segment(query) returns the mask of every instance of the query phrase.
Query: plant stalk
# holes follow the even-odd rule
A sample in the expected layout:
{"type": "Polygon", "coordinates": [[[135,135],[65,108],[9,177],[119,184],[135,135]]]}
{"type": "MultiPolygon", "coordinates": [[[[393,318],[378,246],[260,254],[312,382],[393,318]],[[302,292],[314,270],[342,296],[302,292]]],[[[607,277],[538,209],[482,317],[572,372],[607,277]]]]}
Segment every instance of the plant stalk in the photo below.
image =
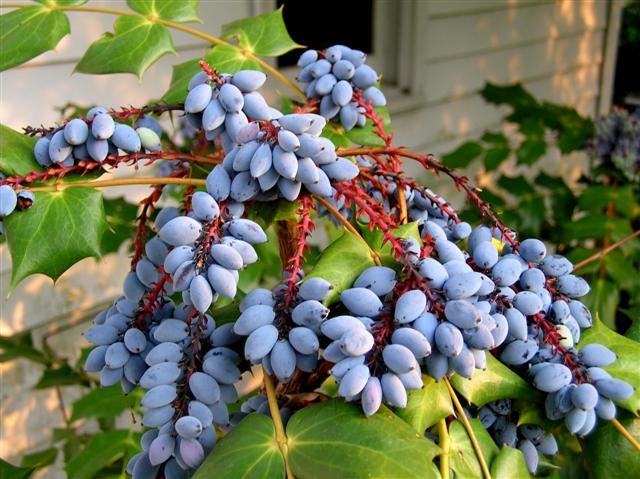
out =
{"type": "Polygon", "coordinates": [[[288,460],[288,443],[284,427],[281,418],[277,401],[275,389],[273,381],[271,377],[267,372],[263,370],[263,379],[266,391],[270,413],[274,424],[276,440],[284,459],[286,474],[287,479],[295,479],[289,467],[288,460]]]}
{"type": "Polygon", "coordinates": [[[640,236],[640,230],[639,230],[609,246],[589,257],[579,262],[574,265],[574,271],[585,266],[598,259],[607,255],[607,254],[621,246],[623,244],[639,236],[640,236]]]}
{"type": "MultiPolygon", "coordinates": [[[[71,11],[101,13],[122,16],[139,16],[145,18],[150,22],[160,24],[173,29],[178,30],[202,39],[214,45],[224,45],[232,48],[236,50],[243,56],[257,63],[266,71],[278,79],[295,93],[301,100],[306,101],[306,95],[290,80],[273,67],[250,51],[232,44],[220,38],[216,37],[179,23],[151,16],[146,16],[133,11],[129,11],[103,7],[99,7],[83,5],[78,6],[56,5],[48,8],[66,11],[71,11]]],[[[34,5],[22,3],[2,3],[0,8],[21,8],[34,6],[34,5]]]]}
{"type": "Polygon", "coordinates": [[[460,402],[454,390],[447,377],[446,376],[443,380],[447,387],[452,400],[457,411],[470,439],[484,475],[485,479],[491,479],[491,475],[479,444],[460,402]]]}
{"type": "Polygon", "coordinates": [[[640,444],[618,420],[615,418],[610,421],[616,429],[631,443],[636,450],[640,451],[640,444]]]}
{"type": "MultiPolygon", "coordinates": [[[[339,211],[332,206],[327,200],[321,197],[316,195],[312,195],[313,198],[324,206],[334,217],[340,221],[347,230],[357,237],[363,241],[365,241],[364,239],[351,223],[345,218],[341,215],[339,211]]],[[[372,258],[376,265],[381,266],[381,261],[379,255],[374,251],[369,248],[369,251],[372,258]]]]}
{"type": "Polygon", "coordinates": [[[450,468],[449,464],[450,452],[450,447],[451,443],[449,433],[447,428],[446,419],[442,418],[438,423],[439,445],[442,451],[440,455],[440,471],[442,479],[450,479],[450,468]]]}
{"type": "Polygon", "coordinates": [[[38,192],[54,192],[63,190],[72,187],[85,187],[98,188],[129,185],[150,185],[171,184],[180,185],[203,186],[207,183],[205,179],[181,178],[162,177],[154,178],[142,178],[126,178],[107,180],[101,180],[80,182],[58,183],[51,186],[17,189],[16,191],[28,190],[38,192]]]}

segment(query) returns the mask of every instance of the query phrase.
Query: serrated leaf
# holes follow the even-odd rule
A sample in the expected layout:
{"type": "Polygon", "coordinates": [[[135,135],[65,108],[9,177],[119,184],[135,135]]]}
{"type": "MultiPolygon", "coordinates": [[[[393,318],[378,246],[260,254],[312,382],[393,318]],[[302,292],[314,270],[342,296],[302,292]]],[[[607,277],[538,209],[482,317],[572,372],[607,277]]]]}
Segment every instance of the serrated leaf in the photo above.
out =
{"type": "Polygon", "coordinates": [[[444,155],[442,155],[442,163],[451,168],[462,168],[466,167],[475,159],[481,155],[484,149],[478,142],[472,141],[468,141],[461,145],[452,152],[444,155]]]}
{"type": "Polygon", "coordinates": [[[417,390],[410,390],[407,392],[408,398],[407,407],[402,409],[397,409],[396,414],[412,426],[417,433],[422,434],[431,426],[435,424],[442,419],[454,413],[454,410],[448,390],[443,381],[437,382],[429,376],[423,375],[424,388],[417,390]]]}
{"type": "Polygon", "coordinates": [[[166,54],[175,52],[171,35],[169,31],[165,26],[153,23],[140,16],[121,16],[114,22],[114,33],[107,33],[100,39],[92,43],[76,66],[75,71],[90,74],[132,73],[141,78],[144,72],[154,63],[166,54]]]}
{"type": "Polygon", "coordinates": [[[33,171],[39,171],[42,169],[36,161],[34,156],[33,149],[36,142],[36,139],[20,133],[12,129],[0,124],[0,171],[9,177],[24,176],[33,171]]]}
{"type": "Polygon", "coordinates": [[[127,395],[124,394],[119,384],[110,387],[93,389],[73,403],[70,421],[75,421],[79,419],[116,417],[126,410],[134,407],[142,395],[142,391],[138,389],[127,395]]]}
{"type": "Polygon", "coordinates": [[[157,17],[163,19],[181,23],[194,22],[202,22],[197,15],[199,0],[127,0],[127,5],[133,10],[144,15],[151,17],[157,17]]]}
{"type": "Polygon", "coordinates": [[[129,456],[130,451],[136,451],[139,447],[137,443],[136,436],[129,431],[121,430],[111,430],[113,431],[101,432],[94,435],[83,449],[66,463],[65,470],[69,478],[80,479],[88,479],[94,477],[96,473],[117,460],[129,456]]]}
{"type": "Polygon", "coordinates": [[[290,37],[285,25],[281,8],[265,14],[242,19],[223,25],[222,32],[224,38],[237,37],[239,46],[257,55],[272,57],[280,56],[294,49],[303,47],[298,44],[290,37]]]}
{"type": "Polygon", "coordinates": [[[481,406],[489,402],[505,398],[510,398],[514,399],[518,398],[531,400],[539,395],[527,382],[506,366],[501,363],[491,354],[487,354],[487,370],[475,370],[472,379],[465,379],[458,375],[452,376],[450,380],[455,389],[468,401],[477,406],[481,406]]]}
{"type": "MultiPolygon", "coordinates": [[[[382,231],[377,228],[372,231],[365,227],[361,229],[363,237],[372,250],[378,254],[382,263],[388,267],[398,267],[398,262],[394,257],[392,253],[392,246],[388,242],[384,243],[384,236],[382,231]]],[[[395,238],[412,238],[422,242],[418,228],[418,222],[416,221],[399,226],[391,231],[395,238]]]]}
{"type": "MultiPolygon", "coordinates": [[[[385,141],[376,134],[377,131],[371,119],[367,119],[365,125],[361,127],[356,126],[344,134],[353,144],[364,146],[385,146],[385,141]]],[[[376,107],[375,110],[378,115],[382,116],[384,130],[388,135],[391,131],[391,124],[390,115],[388,109],[384,107],[376,107]]]]}
{"type": "Polygon", "coordinates": [[[351,286],[359,274],[366,268],[374,265],[367,243],[345,229],[343,235],[327,247],[322,253],[311,273],[305,278],[320,277],[333,284],[333,290],[325,300],[325,304],[330,304],[338,300],[340,293],[351,286]]]}
{"type": "Polygon", "coordinates": [[[534,163],[545,154],[547,147],[546,141],[542,138],[528,138],[520,144],[516,151],[517,164],[521,164],[530,165],[534,163]]]}
{"type": "Polygon", "coordinates": [[[20,358],[22,358],[42,364],[47,364],[49,361],[45,354],[33,347],[32,337],[28,331],[24,333],[19,333],[12,336],[0,336],[0,363],[20,358]]]}
{"type": "Polygon", "coordinates": [[[245,418],[226,436],[220,442],[195,473],[192,479],[206,479],[214,477],[219,479],[248,478],[285,478],[284,460],[275,438],[275,431],[272,420],[264,415],[252,414],[245,418]]]}
{"type": "Polygon", "coordinates": [[[34,387],[34,389],[46,389],[54,387],[78,385],[87,386],[89,382],[81,376],[68,365],[64,364],[65,365],[44,370],[39,380],[34,387]]]}
{"type": "MultiPolygon", "coordinates": [[[[451,469],[456,473],[456,477],[465,478],[478,478],[483,477],[482,469],[478,460],[471,441],[463,424],[459,419],[450,424],[449,433],[451,442],[450,451],[450,459],[451,469]]],[[[500,451],[489,434],[478,419],[470,419],[471,428],[479,444],[486,463],[491,464],[500,451]]]]}
{"type": "Polygon", "coordinates": [[[21,64],[55,47],[62,38],[70,32],[69,22],[65,14],[61,11],[39,6],[29,6],[9,12],[0,17],[0,72],[21,64]]]}
{"type": "Polygon", "coordinates": [[[520,450],[506,446],[503,446],[499,453],[490,465],[490,472],[492,477],[498,479],[524,479],[530,477],[524,456],[520,450]]]}
{"type": "Polygon", "coordinates": [[[617,356],[617,360],[609,366],[604,367],[612,376],[630,383],[635,388],[635,393],[628,399],[624,401],[616,401],[618,405],[628,410],[637,415],[640,414],[640,343],[620,335],[611,329],[604,325],[597,315],[594,319],[592,328],[588,329],[583,333],[582,338],[578,346],[580,348],[589,343],[597,343],[602,344],[612,350],[617,356]]]}
{"type": "MultiPolygon", "coordinates": [[[[584,438],[584,450],[583,455],[589,467],[589,471],[594,479],[627,478],[640,477],[640,460],[638,460],[638,452],[628,440],[609,422],[598,425],[597,429],[584,438]]],[[[637,441],[640,441],[640,419],[621,419],[621,423],[637,441]]]]}
{"type": "Polygon", "coordinates": [[[368,418],[364,416],[359,405],[345,403],[341,400],[330,400],[303,409],[294,414],[287,424],[287,435],[289,439],[289,464],[295,477],[302,479],[333,479],[339,477],[347,477],[351,479],[377,477],[434,478],[433,469],[429,467],[433,458],[439,453],[439,448],[402,421],[384,406],[374,415],[368,418]]]}
{"type": "Polygon", "coordinates": [[[12,289],[23,279],[32,274],[41,273],[51,277],[54,281],[65,271],[84,257],[100,257],[100,244],[106,225],[101,193],[91,188],[79,187],[69,187],[60,192],[49,193],[45,192],[36,192],[34,205],[29,209],[3,219],[12,259],[12,278],[10,288],[12,289]]]}

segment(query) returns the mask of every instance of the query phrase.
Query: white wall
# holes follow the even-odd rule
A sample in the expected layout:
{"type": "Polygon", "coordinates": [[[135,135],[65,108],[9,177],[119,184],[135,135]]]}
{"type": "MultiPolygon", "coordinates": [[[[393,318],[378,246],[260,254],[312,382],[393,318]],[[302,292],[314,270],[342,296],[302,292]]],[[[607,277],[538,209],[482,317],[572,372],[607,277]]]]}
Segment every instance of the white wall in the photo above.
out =
{"type": "MultiPolygon", "coordinates": [[[[538,0],[377,0],[387,8],[402,8],[400,34],[411,43],[410,58],[403,58],[408,70],[401,72],[413,87],[411,95],[390,95],[396,144],[437,153],[447,151],[466,138],[479,136],[485,129],[498,127],[503,111],[484,103],[477,93],[487,80],[498,83],[521,81],[539,98],[574,105],[581,113],[593,115],[598,104],[608,1],[538,0]]],[[[48,53],[23,66],[0,75],[0,122],[16,129],[26,125],[50,124],[59,119],[53,108],[71,100],[80,104],[101,104],[112,107],[143,104],[161,95],[169,84],[171,65],[199,55],[206,48],[203,43],[179,33],[174,36],[179,55],[164,57],[148,71],[140,82],[132,75],[91,76],[71,73],[74,65],[89,43],[111,28],[114,17],[94,14],[74,13],[70,15],[73,35],[65,38],[55,52],[48,53]]],[[[114,297],[128,265],[127,255],[124,251],[119,257],[109,256],[98,264],[92,259],[85,260],[62,276],[55,288],[48,279],[38,276],[26,280],[0,307],[0,334],[9,334],[40,325],[35,334],[40,337],[46,330],[48,320],[114,297]]],[[[46,443],[52,428],[62,424],[54,392],[31,392],[28,388],[38,380],[40,371],[24,361],[0,365],[2,387],[0,457],[15,458],[46,443]]],[[[264,0],[201,0],[200,15],[204,23],[198,27],[218,35],[221,24],[263,9],[271,3],[264,0]]],[[[50,340],[67,355],[78,354],[80,326],[50,340]]],[[[11,265],[5,248],[0,248],[0,296],[5,298],[11,265]]],[[[117,8],[125,4],[119,1],[91,1],[117,8]]],[[[67,402],[76,396],[68,387],[65,393],[67,402]]],[[[512,163],[504,166],[514,173],[519,171],[512,163]]],[[[61,471],[47,472],[47,477],[61,476],[61,471]]],[[[429,179],[430,184],[441,184],[440,180],[429,179]]]]}

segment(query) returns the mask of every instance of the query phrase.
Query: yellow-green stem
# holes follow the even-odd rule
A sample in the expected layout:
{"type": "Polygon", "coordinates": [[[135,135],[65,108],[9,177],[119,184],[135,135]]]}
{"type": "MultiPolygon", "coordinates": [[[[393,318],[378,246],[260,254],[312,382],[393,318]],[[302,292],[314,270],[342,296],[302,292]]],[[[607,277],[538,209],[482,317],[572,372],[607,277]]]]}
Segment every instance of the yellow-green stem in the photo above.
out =
{"type": "MultiPolygon", "coordinates": [[[[278,79],[292,90],[302,101],[306,101],[306,95],[295,84],[276,69],[250,51],[239,47],[230,43],[225,40],[218,38],[182,24],[152,16],[146,16],[133,11],[129,11],[109,8],[84,5],[77,6],[57,5],[53,5],[48,8],[67,11],[89,12],[109,14],[123,16],[138,16],[146,18],[149,22],[161,24],[170,28],[184,32],[202,39],[214,45],[224,45],[235,49],[243,56],[256,62],[266,71],[278,79]]],[[[2,3],[0,8],[21,8],[33,6],[32,4],[18,3],[2,3]]]]}
{"type": "Polygon", "coordinates": [[[148,185],[171,184],[180,185],[203,186],[206,184],[206,179],[181,178],[160,177],[156,178],[124,178],[108,180],[100,180],[80,182],[57,183],[53,185],[49,186],[30,188],[21,188],[16,191],[25,190],[39,192],[51,192],[60,191],[72,187],[85,187],[98,188],[128,185],[148,185]]]}
{"type": "Polygon", "coordinates": [[[491,475],[479,444],[462,406],[454,390],[447,377],[446,376],[443,380],[448,388],[451,398],[470,439],[484,475],[486,479],[491,479],[491,475]]]}
{"type": "MultiPolygon", "coordinates": [[[[366,243],[364,239],[351,223],[334,207],[329,203],[326,199],[316,195],[312,195],[313,199],[314,199],[320,203],[337,219],[341,222],[346,229],[361,240],[366,243]]],[[[369,248],[369,252],[375,264],[379,266],[381,265],[381,261],[379,256],[376,252],[369,248]]]]}
{"type": "Polygon", "coordinates": [[[440,471],[442,479],[449,479],[450,477],[449,454],[450,456],[450,442],[451,444],[449,433],[447,428],[446,419],[441,419],[438,424],[439,445],[442,451],[440,455],[440,471]]]}
{"type": "Polygon", "coordinates": [[[274,385],[272,378],[267,372],[263,370],[263,378],[270,412],[274,425],[277,443],[283,456],[284,460],[287,479],[293,479],[294,477],[289,467],[288,460],[288,443],[284,427],[281,418],[274,385]]]}
{"type": "Polygon", "coordinates": [[[614,427],[631,443],[636,450],[640,451],[640,444],[618,420],[614,418],[611,421],[614,427]]]}

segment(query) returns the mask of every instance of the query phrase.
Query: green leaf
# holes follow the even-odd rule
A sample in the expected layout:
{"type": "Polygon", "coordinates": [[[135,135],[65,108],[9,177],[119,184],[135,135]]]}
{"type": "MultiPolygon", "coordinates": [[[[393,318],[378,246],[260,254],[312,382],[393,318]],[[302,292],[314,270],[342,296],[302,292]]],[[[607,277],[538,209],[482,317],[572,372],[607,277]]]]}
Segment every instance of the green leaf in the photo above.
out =
{"type": "Polygon", "coordinates": [[[15,466],[4,460],[0,458],[0,479],[27,479],[35,472],[36,468],[32,467],[21,467],[15,466]]]}
{"type": "Polygon", "coordinates": [[[78,479],[88,479],[93,477],[104,468],[119,459],[129,456],[131,451],[137,451],[138,445],[135,436],[130,431],[120,430],[111,430],[113,431],[99,432],[93,436],[81,452],[77,454],[66,463],[65,470],[69,478],[78,479]]]}
{"type": "Polygon", "coordinates": [[[613,283],[607,279],[597,278],[591,285],[592,289],[584,302],[590,309],[593,314],[597,314],[608,327],[615,328],[616,313],[620,299],[620,293],[618,287],[613,283]]]}
{"type": "Polygon", "coordinates": [[[528,138],[522,142],[516,151],[517,164],[533,165],[540,157],[546,153],[547,145],[543,138],[528,138]]]}
{"type": "Polygon", "coordinates": [[[498,146],[508,146],[508,139],[503,133],[499,132],[492,132],[486,131],[481,138],[482,141],[498,146]]]}
{"type": "Polygon", "coordinates": [[[503,446],[499,453],[492,462],[490,468],[491,477],[498,479],[522,479],[530,477],[524,456],[520,450],[506,446],[503,446]]]}
{"type": "Polygon", "coordinates": [[[23,456],[21,463],[21,467],[33,467],[37,469],[49,466],[55,462],[59,450],[55,447],[50,448],[46,449],[23,456]]]}
{"type": "Polygon", "coordinates": [[[520,176],[511,177],[507,176],[501,176],[497,181],[498,186],[514,196],[521,197],[527,194],[534,194],[535,192],[534,188],[524,176],[520,175],[520,176]]]}
{"type": "Polygon", "coordinates": [[[199,0],[127,0],[127,5],[133,10],[144,15],[182,23],[193,22],[201,22],[197,15],[199,0]]]}
{"type": "Polygon", "coordinates": [[[259,208],[254,208],[249,211],[250,218],[254,220],[259,220],[262,224],[264,230],[273,223],[277,221],[289,220],[293,220],[298,217],[297,212],[299,208],[299,202],[292,202],[282,199],[278,200],[264,203],[261,204],[259,208]]]}
{"type": "Polygon", "coordinates": [[[488,102],[497,105],[506,104],[513,107],[530,107],[538,104],[534,97],[519,83],[508,85],[497,85],[489,82],[488,81],[480,92],[481,96],[488,102]]]}
{"type": "MultiPolygon", "coordinates": [[[[204,60],[219,72],[232,73],[245,69],[262,70],[259,64],[254,61],[243,56],[236,48],[226,45],[218,45],[204,56],[204,60]]],[[[170,86],[161,99],[167,103],[181,103],[186,97],[188,84],[192,77],[201,70],[199,63],[199,59],[193,59],[173,66],[172,76],[170,86]]]]}
{"type": "Polygon", "coordinates": [[[107,224],[107,228],[101,242],[100,250],[102,255],[110,253],[117,252],[120,246],[126,241],[134,237],[135,231],[135,222],[139,206],[128,203],[122,198],[115,199],[106,199],[103,201],[105,212],[105,216],[107,224]]]}
{"type": "Polygon", "coordinates": [[[27,6],[0,16],[0,67],[0,71],[4,71],[27,61],[49,50],[54,49],[60,40],[70,32],[69,22],[65,14],[61,11],[39,6],[27,6]]]}
{"type": "Polygon", "coordinates": [[[498,168],[509,156],[511,149],[507,146],[496,146],[486,151],[484,158],[484,164],[487,171],[492,171],[498,168]]]}
{"type": "Polygon", "coordinates": [[[87,386],[88,384],[87,380],[81,376],[68,365],[66,364],[55,368],[46,369],[33,389],[45,389],[62,386],[80,385],[87,386]]]}
{"type": "MultiPolygon", "coordinates": [[[[392,254],[392,246],[388,242],[384,243],[384,236],[382,231],[378,227],[372,231],[365,227],[361,229],[364,238],[372,250],[379,254],[382,264],[391,267],[398,267],[398,262],[392,254]]],[[[418,221],[402,225],[392,230],[394,237],[399,238],[413,238],[420,242],[422,242],[418,228],[418,221]]]]}
{"type": "Polygon", "coordinates": [[[32,274],[41,273],[51,277],[54,281],[71,266],[85,257],[100,257],[100,244],[106,225],[101,193],[91,188],[79,187],[69,187],[60,192],[49,193],[43,192],[35,192],[35,204],[29,209],[18,214],[11,215],[3,220],[12,258],[12,276],[10,288],[12,289],[23,279],[32,274]]]}
{"type": "Polygon", "coordinates": [[[481,155],[484,149],[478,142],[472,141],[468,141],[459,146],[457,149],[452,152],[442,156],[442,162],[447,166],[453,168],[463,168],[468,166],[475,159],[481,155]]]}
{"type": "Polygon", "coordinates": [[[124,394],[119,384],[106,388],[97,388],[92,390],[74,402],[72,406],[72,413],[70,419],[72,422],[80,419],[117,417],[125,410],[133,408],[138,400],[141,399],[142,391],[138,389],[127,395],[124,394]]]}
{"type": "Polygon", "coordinates": [[[367,243],[345,229],[343,235],[331,244],[324,250],[312,271],[306,278],[320,277],[333,284],[333,290],[325,300],[325,304],[330,304],[339,299],[340,293],[351,286],[359,274],[366,268],[374,265],[367,243]]]}
{"type": "Polygon", "coordinates": [[[348,136],[345,133],[343,128],[339,125],[332,122],[329,122],[322,131],[321,136],[327,138],[333,142],[336,147],[350,147],[352,143],[348,136]]]}
{"type": "MultiPolygon", "coordinates": [[[[450,454],[451,469],[455,472],[457,478],[478,478],[483,477],[482,469],[478,460],[471,441],[463,424],[459,419],[450,424],[449,432],[451,441],[450,454]]],[[[471,428],[477,440],[486,463],[491,464],[500,451],[489,434],[478,419],[470,419],[471,428]]]]}
{"type": "MultiPolygon", "coordinates": [[[[363,127],[354,127],[344,135],[354,144],[365,146],[385,146],[385,142],[376,133],[377,130],[372,122],[369,118],[363,127]]],[[[386,133],[390,133],[391,129],[390,128],[391,124],[389,110],[385,107],[377,107],[375,110],[377,114],[382,116],[383,120],[383,126],[386,133]]]]}
{"type": "Polygon", "coordinates": [[[24,176],[33,171],[40,171],[41,169],[34,156],[33,150],[36,140],[33,138],[0,124],[0,171],[9,177],[24,176]]]}
{"type": "Polygon", "coordinates": [[[0,363],[20,358],[43,364],[48,364],[48,359],[45,354],[38,350],[33,345],[32,338],[30,332],[26,332],[8,336],[0,336],[0,363]]]}
{"type": "Polygon", "coordinates": [[[303,47],[292,39],[287,31],[284,21],[281,8],[265,14],[238,20],[222,26],[222,33],[224,38],[237,37],[239,46],[257,55],[272,57],[280,56],[294,49],[303,47]]]}
{"type": "Polygon", "coordinates": [[[412,429],[384,406],[374,415],[368,418],[364,416],[359,405],[347,404],[340,400],[331,400],[304,408],[293,415],[287,426],[287,435],[289,439],[289,463],[295,478],[331,479],[342,477],[353,479],[376,477],[428,478],[435,477],[430,466],[432,460],[439,452],[439,448],[412,429]]]}
{"type": "Polygon", "coordinates": [[[251,414],[245,418],[224,437],[194,474],[193,479],[206,479],[215,477],[216,479],[235,478],[285,478],[284,460],[275,438],[275,431],[273,423],[270,418],[257,414],[251,414]]]}
{"type": "Polygon", "coordinates": [[[590,343],[600,343],[612,350],[617,356],[617,360],[609,366],[604,367],[612,376],[630,383],[635,389],[635,394],[625,401],[616,401],[618,405],[628,410],[637,415],[640,413],[640,343],[620,335],[603,324],[597,315],[594,319],[593,327],[585,331],[579,344],[580,349],[590,343]]]}
{"type": "Polygon", "coordinates": [[[170,32],[165,26],[153,23],[142,17],[136,16],[121,16],[114,23],[114,33],[105,33],[103,37],[92,44],[76,66],[75,71],[90,74],[132,73],[141,78],[144,72],[154,63],[166,54],[175,52],[170,32]]]}
{"type": "MultiPolygon", "coordinates": [[[[598,424],[598,428],[584,438],[584,449],[583,456],[586,460],[589,467],[590,476],[596,479],[627,478],[640,477],[640,460],[638,460],[638,452],[626,438],[609,422],[598,424]]],[[[640,419],[621,419],[621,423],[637,441],[640,441],[640,419]]]]}
{"type": "Polygon", "coordinates": [[[607,232],[608,217],[603,214],[590,214],[581,218],[574,220],[570,224],[564,225],[566,231],[570,238],[578,240],[583,239],[603,239],[607,232]]]}
{"type": "Polygon", "coordinates": [[[474,374],[472,379],[465,379],[458,375],[454,375],[450,380],[455,389],[468,401],[477,406],[481,406],[489,402],[505,398],[510,398],[514,399],[518,398],[530,400],[538,395],[527,382],[506,366],[501,363],[491,354],[487,354],[487,370],[475,370],[474,374]]]}
{"type": "Polygon", "coordinates": [[[409,390],[407,407],[403,409],[397,409],[396,414],[412,426],[417,433],[422,434],[431,426],[435,424],[442,419],[454,413],[454,410],[448,390],[443,381],[437,382],[429,376],[423,375],[424,388],[417,390],[409,390]]]}

